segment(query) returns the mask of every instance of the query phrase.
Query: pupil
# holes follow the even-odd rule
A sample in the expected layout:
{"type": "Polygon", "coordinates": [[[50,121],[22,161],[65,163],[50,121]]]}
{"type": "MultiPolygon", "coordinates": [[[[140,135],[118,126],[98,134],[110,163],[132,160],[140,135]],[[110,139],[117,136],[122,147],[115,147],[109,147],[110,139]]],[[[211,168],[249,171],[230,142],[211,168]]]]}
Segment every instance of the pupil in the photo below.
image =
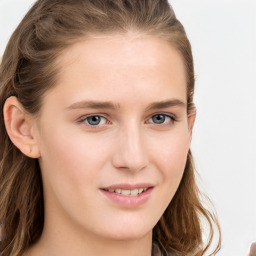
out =
{"type": "Polygon", "coordinates": [[[164,123],[165,119],[165,116],[163,115],[154,115],[156,116],[152,116],[154,117],[152,118],[154,123],[160,124],[164,123]]]}
{"type": "Polygon", "coordinates": [[[99,116],[90,116],[92,117],[88,117],[88,123],[91,125],[98,125],[100,123],[101,119],[99,116]]]}

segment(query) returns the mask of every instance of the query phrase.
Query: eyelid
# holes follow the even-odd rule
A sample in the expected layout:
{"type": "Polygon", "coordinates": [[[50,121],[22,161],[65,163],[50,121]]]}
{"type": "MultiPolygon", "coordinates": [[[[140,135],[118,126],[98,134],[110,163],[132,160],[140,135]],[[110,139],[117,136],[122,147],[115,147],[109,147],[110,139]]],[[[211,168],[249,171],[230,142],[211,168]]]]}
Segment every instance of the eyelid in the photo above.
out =
{"type": "MultiPolygon", "coordinates": [[[[79,118],[78,117],[77,123],[82,124],[88,127],[93,129],[102,128],[112,123],[110,120],[110,119],[109,115],[102,113],[92,113],[94,114],[90,114],[84,115],[79,118]],[[101,117],[106,119],[106,123],[104,124],[98,125],[94,125],[86,124],[85,121],[88,118],[93,116],[96,116],[101,117]]],[[[151,114],[145,119],[147,120],[146,123],[159,126],[169,125],[170,123],[173,124],[178,121],[176,115],[172,113],[162,112],[156,112],[151,114]],[[149,122],[150,119],[156,115],[163,115],[170,118],[171,119],[170,122],[166,123],[158,124],[153,122],[149,122]]]]}
{"type": "Polygon", "coordinates": [[[99,114],[95,113],[94,115],[94,113],[92,114],[84,115],[77,120],[77,123],[82,123],[86,126],[93,128],[99,128],[105,126],[107,124],[111,124],[112,122],[108,119],[110,118],[105,115],[107,114],[101,114],[103,113],[99,114]],[[100,117],[106,119],[106,124],[100,125],[95,125],[95,126],[88,124],[85,123],[85,120],[90,117],[93,117],[94,116],[100,117]]]}
{"type": "Polygon", "coordinates": [[[154,116],[159,115],[163,115],[167,117],[171,118],[172,122],[174,122],[178,121],[177,118],[177,116],[175,114],[163,112],[158,112],[151,114],[147,119],[147,120],[152,118],[154,116]]]}

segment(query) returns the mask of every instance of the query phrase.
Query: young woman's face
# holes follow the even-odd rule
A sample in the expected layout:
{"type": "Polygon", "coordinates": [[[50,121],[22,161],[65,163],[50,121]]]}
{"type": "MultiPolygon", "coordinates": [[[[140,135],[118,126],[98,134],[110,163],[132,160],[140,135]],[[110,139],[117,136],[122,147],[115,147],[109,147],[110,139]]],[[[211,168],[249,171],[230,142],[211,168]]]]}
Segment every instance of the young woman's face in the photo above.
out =
{"type": "Polygon", "coordinates": [[[134,239],[150,234],[153,228],[174,196],[182,177],[190,144],[193,118],[187,118],[186,105],[186,83],[184,63],[176,50],[167,42],[162,39],[152,38],[134,38],[114,35],[107,38],[90,39],[77,43],[65,51],[59,59],[61,69],[56,86],[45,95],[38,123],[37,139],[41,156],[39,160],[42,172],[44,191],[46,224],[53,223],[55,228],[60,229],[70,227],[84,234],[114,239],[134,239]]]}

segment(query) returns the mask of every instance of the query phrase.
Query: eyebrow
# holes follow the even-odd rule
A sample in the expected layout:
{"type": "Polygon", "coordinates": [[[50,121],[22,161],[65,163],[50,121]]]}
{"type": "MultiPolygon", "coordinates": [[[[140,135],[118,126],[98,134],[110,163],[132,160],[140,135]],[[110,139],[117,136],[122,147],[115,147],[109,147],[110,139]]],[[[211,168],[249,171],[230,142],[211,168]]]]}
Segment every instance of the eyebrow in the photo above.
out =
{"type": "MultiPolygon", "coordinates": [[[[102,101],[81,101],[73,104],[66,108],[68,110],[82,109],[86,108],[97,109],[103,109],[116,110],[120,109],[120,104],[113,104],[112,102],[106,101],[100,102],[102,101]]],[[[148,111],[150,111],[156,109],[162,109],[170,107],[178,106],[182,107],[186,107],[186,104],[182,101],[178,99],[170,99],[172,100],[167,100],[158,102],[154,102],[149,105],[146,109],[148,111]]]]}
{"type": "Polygon", "coordinates": [[[178,99],[170,99],[172,100],[167,100],[158,102],[154,102],[150,104],[147,108],[148,112],[149,111],[156,109],[162,109],[170,107],[176,107],[174,106],[184,107],[185,109],[186,105],[183,101],[182,101],[178,99]]]}
{"type": "Polygon", "coordinates": [[[102,102],[98,101],[81,101],[73,104],[66,108],[67,110],[82,109],[86,108],[99,109],[106,109],[115,110],[120,108],[120,105],[118,104],[114,104],[111,102],[106,101],[102,102]]]}

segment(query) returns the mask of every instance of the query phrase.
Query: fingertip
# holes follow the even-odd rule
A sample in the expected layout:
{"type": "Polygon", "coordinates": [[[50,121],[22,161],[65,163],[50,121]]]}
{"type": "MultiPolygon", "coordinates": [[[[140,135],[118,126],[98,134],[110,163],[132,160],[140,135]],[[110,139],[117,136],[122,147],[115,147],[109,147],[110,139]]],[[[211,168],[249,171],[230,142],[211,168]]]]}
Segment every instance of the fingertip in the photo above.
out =
{"type": "Polygon", "coordinates": [[[251,242],[251,243],[249,247],[249,252],[248,256],[256,256],[256,242],[251,242]]]}

